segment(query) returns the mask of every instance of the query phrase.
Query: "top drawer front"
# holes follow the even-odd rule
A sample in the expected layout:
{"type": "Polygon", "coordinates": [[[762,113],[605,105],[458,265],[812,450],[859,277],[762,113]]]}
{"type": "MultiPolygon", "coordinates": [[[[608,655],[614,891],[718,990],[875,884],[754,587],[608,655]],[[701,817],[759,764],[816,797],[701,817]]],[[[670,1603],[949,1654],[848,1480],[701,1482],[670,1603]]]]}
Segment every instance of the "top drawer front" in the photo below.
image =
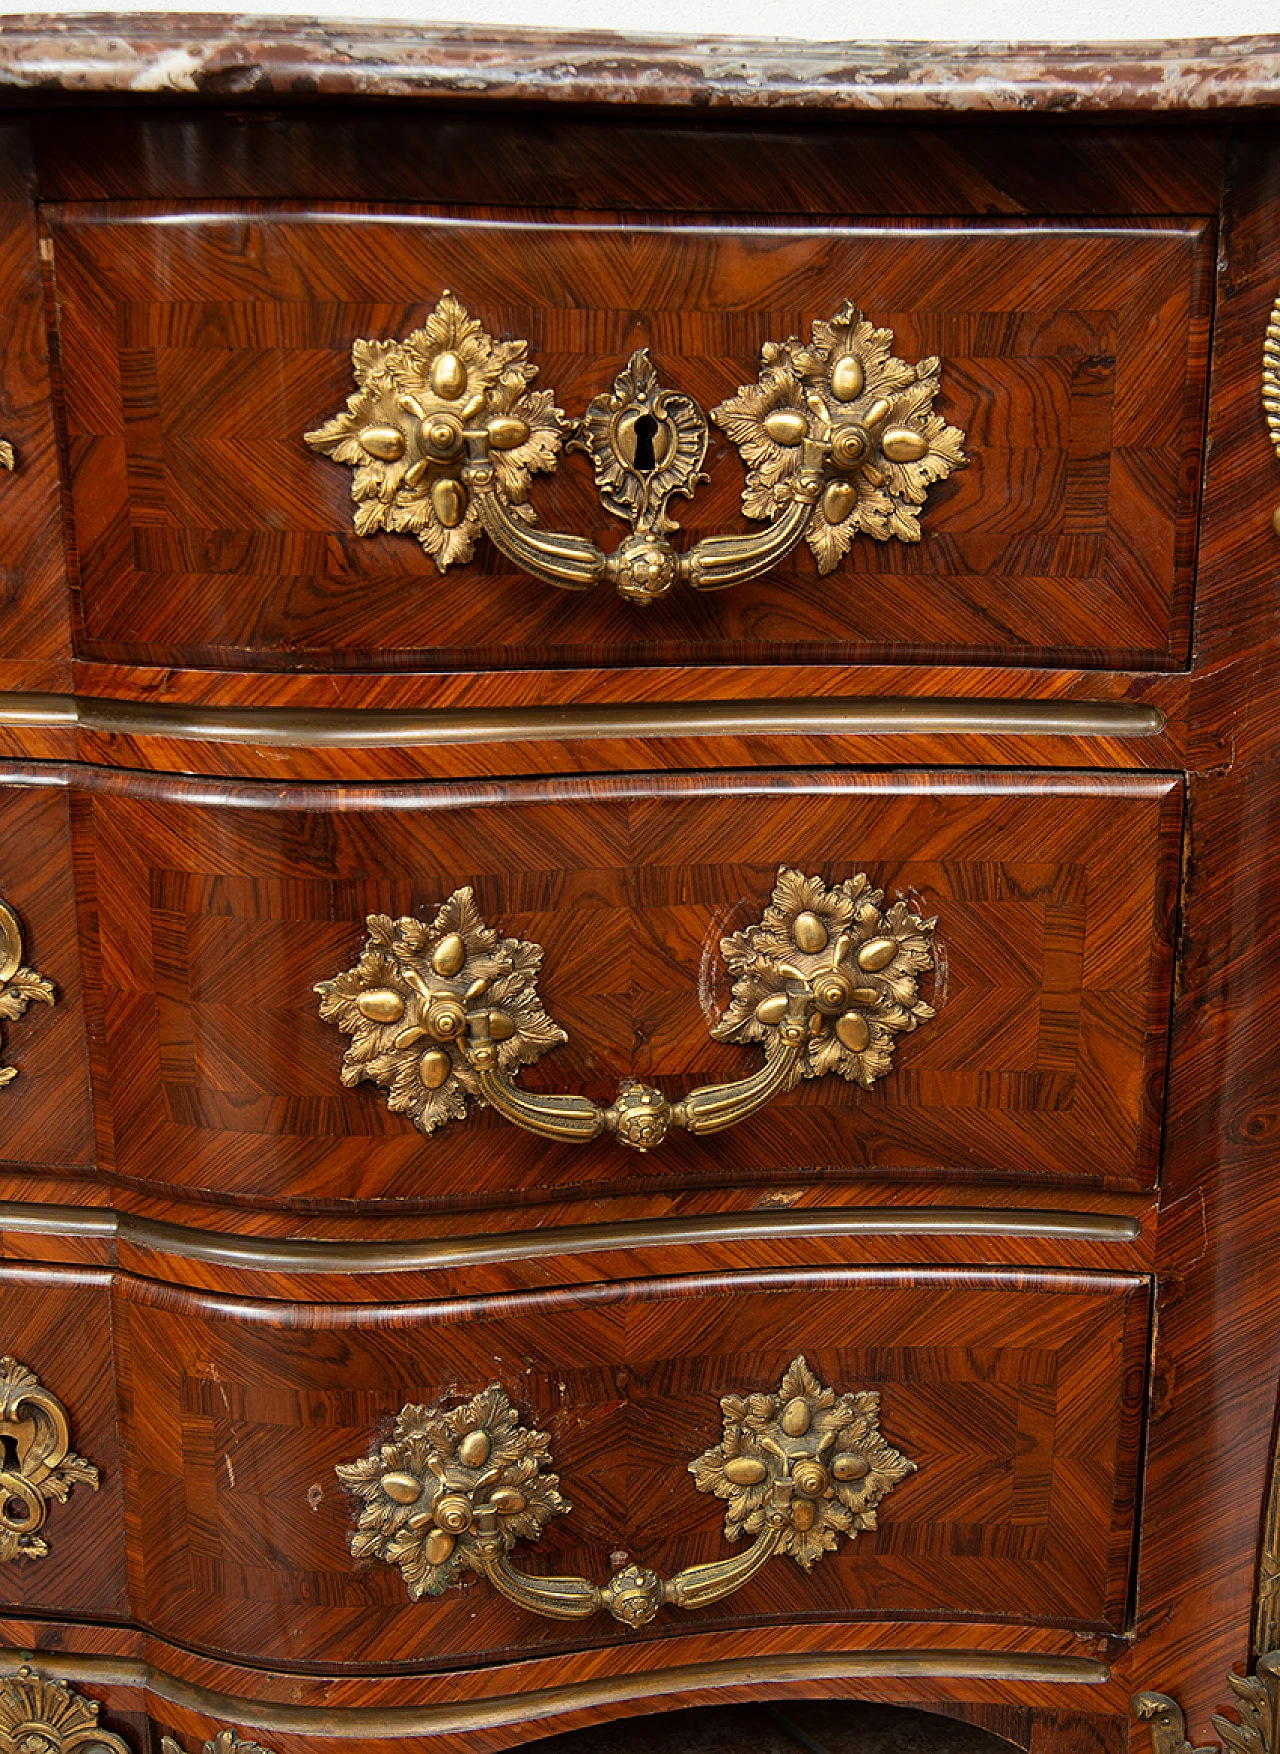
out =
{"type": "MultiPolygon", "coordinates": [[[[1212,229],[1202,221],[726,227],[440,218],[410,214],[227,205],[190,210],[116,203],[52,208],[73,496],[83,596],[82,654],[111,661],[203,667],[336,669],[908,657],[1165,667],[1185,661],[1206,355],[1212,229]],[[907,359],[942,358],[941,415],[965,431],[970,468],[931,488],[920,545],[860,538],[825,579],[803,544],[770,576],[701,598],[685,586],[642,612],[602,584],[575,596],[516,573],[489,544],[442,576],[410,535],[355,535],[348,470],[310,452],[302,440],[347,401],[354,340],[403,338],[420,325],[449,287],[496,338],[525,337],[542,388],[572,417],[608,388],[634,348],[649,347],[662,380],[710,409],[757,375],[762,344],[802,334],[853,298],[907,359]]],[[[626,532],[600,508],[586,457],[569,455],[531,491],[541,527],[592,535],[611,551],[626,532]]],[[[714,428],[704,482],[691,503],[675,500],[680,545],[744,528],[741,459],[714,428]]]]}

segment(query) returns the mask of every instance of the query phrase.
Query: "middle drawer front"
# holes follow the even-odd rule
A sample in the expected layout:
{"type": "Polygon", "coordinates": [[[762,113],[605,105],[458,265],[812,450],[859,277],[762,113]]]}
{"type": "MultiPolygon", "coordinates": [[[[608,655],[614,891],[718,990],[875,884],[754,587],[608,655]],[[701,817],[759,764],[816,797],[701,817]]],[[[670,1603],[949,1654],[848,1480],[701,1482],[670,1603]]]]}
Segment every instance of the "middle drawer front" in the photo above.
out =
{"type": "MultiPolygon", "coordinates": [[[[730,1273],[415,1306],[292,1306],[180,1293],[132,1279],[117,1290],[121,1368],[130,1383],[122,1442],[132,1470],[138,1619],[181,1644],[270,1664],[448,1666],[452,1662],[747,1624],[976,1618],[1026,1626],[1121,1631],[1131,1559],[1148,1316],[1147,1282],[1132,1275],[840,1269],[791,1273],[730,1273]],[[536,1541],[522,1533],[509,1557],[518,1571],[604,1582],[626,1559],[664,1576],[741,1553],[750,1540],[725,1538],[725,1501],[697,1488],[687,1465],[724,1437],[720,1397],[775,1394],[796,1355],[835,1393],[878,1393],[882,1439],[913,1464],[878,1504],[878,1525],[836,1543],[806,1571],[784,1552],[724,1600],[686,1613],[664,1607],[643,1633],[628,1635],[603,1613],[567,1625],[512,1603],[468,1569],[414,1602],[395,1557],[351,1556],[356,1524],[400,1537],[410,1576],[442,1500],[406,1535],[405,1478],[432,1481],[424,1444],[394,1427],[402,1408],[450,1410],[498,1382],[523,1428],[544,1433],[568,1513],[551,1515],[536,1541]],[[368,1495],[343,1489],[334,1468],[367,1459],[368,1495]]],[[[432,1420],[410,1416],[419,1439],[432,1420]]]]}
{"type": "Polygon", "coordinates": [[[87,977],[105,1043],[104,1084],[117,1175],[189,1197],[296,1207],[396,1200],[456,1208],[625,1191],[641,1177],[677,1173],[682,1185],[734,1185],[812,1173],[1082,1178],[1119,1187],[1150,1186],[1155,1178],[1181,802],[1181,783],[1164,776],[819,773],[395,789],[280,788],[97,775],[88,816],[101,937],[87,977]],[[319,1015],[315,984],[353,967],[364,945],[367,914],[433,919],[439,902],[468,884],[491,927],[545,947],[538,990],[569,1039],[519,1074],[521,1088],[614,1100],[620,1079],[656,1080],[673,1100],[694,1085],[746,1078],[762,1061],[761,1047],[713,1042],[708,1033],[730,998],[720,939],[760,919],[782,864],[834,883],[859,874],[922,917],[936,916],[935,969],[921,974],[919,993],[936,1014],[895,1043],[892,1071],[866,1089],[833,1074],[807,1080],[728,1132],[696,1137],[675,1130],[648,1156],[603,1137],[586,1144],[548,1143],[477,1107],[426,1136],[371,1083],[341,1084],[345,1036],[319,1015]]]}

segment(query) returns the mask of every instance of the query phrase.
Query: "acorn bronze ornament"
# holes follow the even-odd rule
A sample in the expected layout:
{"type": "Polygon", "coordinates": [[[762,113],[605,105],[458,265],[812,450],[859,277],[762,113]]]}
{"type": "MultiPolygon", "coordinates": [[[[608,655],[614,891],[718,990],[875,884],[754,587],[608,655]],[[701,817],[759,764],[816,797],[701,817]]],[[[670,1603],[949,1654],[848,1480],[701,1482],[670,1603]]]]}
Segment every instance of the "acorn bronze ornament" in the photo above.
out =
{"type": "Polygon", "coordinates": [[[587,1618],[604,1609],[628,1627],[647,1624],[664,1604],[689,1610],[711,1604],[738,1589],[776,1555],[791,1557],[805,1572],[842,1541],[876,1526],[876,1506],[917,1466],[886,1442],[879,1429],[879,1394],[871,1390],[840,1394],[824,1386],[799,1355],[786,1370],[776,1393],[731,1394],[722,1398],[723,1439],[687,1465],[698,1490],[726,1500],[724,1532],[730,1542],[752,1535],[751,1545],[735,1556],[683,1569],[667,1580],[643,1565],[627,1564],[601,1586],[584,1577],[540,1577],[517,1570],[508,1557],[519,1541],[537,1541],[549,1521],[572,1510],[559,1491],[547,1434],[522,1426],[501,1384],[495,1383],[450,1410],[413,1404],[401,1408],[392,1438],[363,1459],[335,1467],[341,1482],[364,1503],[349,1543],[354,1558],[398,1565],[412,1600],[439,1595],[465,1570],[481,1574],[508,1599],[533,1613],[566,1621],[587,1618]]]}
{"type": "Polygon", "coordinates": [[[366,1080],[385,1088],[390,1111],[409,1115],[423,1134],[468,1114],[468,1099],[490,1107],[521,1128],[563,1143],[585,1143],[607,1134],[642,1153],[661,1144],[672,1128],[707,1135],[739,1123],[799,1080],[835,1073],[867,1089],[891,1070],[894,1041],[934,1016],[918,993],[919,977],[934,965],[931,944],[936,921],[919,917],[900,900],[884,908],[884,896],[863,873],[833,885],[782,866],[770,904],[757,924],[720,942],[734,984],[728,1011],[710,1032],[717,1040],[763,1046],[764,1062],[757,1070],[734,1082],[700,1087],[673,1101],[654,1087],[628,1079],[607,1107],[584,1095],[530,1093],[513,1081],[519,1070],[568,1038],[543,1007],[535,987],[542,947],[500,935],[486,924],[470,888],[456,890],[429,924],[410,917],[368,916],[366,947],[353,968],[317,984],[321,1015],[350,1037],[340,1077],[350,1087],[366,1080]]]}
{"type": "Polygon", "coordinates": [[[707,416],[692,398],[661,386],[647,350],[635,351],[609,391],[592,399],[582,419],[568,420],[549,391],[534,391],[525,340],[495,341],[448,291],[423,325],[402,341],[357,339],[352,354],[357,387],[341,412],[304,436],[310,447],[352,467],[356,533],[400,532],[414,535],[441,570],[470,559],[481,530],[513,565],[556,587],[582,592],[604,579],[639,606],[660,600],[680,581],[701,592],[720,589],[771,571],[806,536],[822,574],[833,570],[857,534],[912,543],[921,540],[919,514],[930,486],[965,466],[964,435],[932,411],[942,369],[936,357],[911,365],[892,355],[893,332],[875,327],[850,301],[828,322],[814,321],[810,340],[764,344],[760,376],[710,412],[749,466],[743,512],[767,530],[704,538],[682,553],[669,540],[678,527],[667,510],[673,496],[691,497],[702,474],[708,440],[707,416]],[[528,494],[532,473],[553,470],[564,445],[587,451],[604,507],[631,524],[631,534],[609,553],[585,536],[539,531],[528,494]]]}

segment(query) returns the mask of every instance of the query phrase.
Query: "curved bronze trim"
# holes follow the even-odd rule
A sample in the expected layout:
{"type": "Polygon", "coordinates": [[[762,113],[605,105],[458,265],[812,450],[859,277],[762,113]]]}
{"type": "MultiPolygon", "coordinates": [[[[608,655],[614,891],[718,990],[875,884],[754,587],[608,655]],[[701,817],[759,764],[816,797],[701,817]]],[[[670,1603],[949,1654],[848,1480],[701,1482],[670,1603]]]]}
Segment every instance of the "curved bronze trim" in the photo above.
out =
{"type": "Polygon", "coordinates": [[[0,1675],[15,1675],[24,1663],[79,1684],[144,1688],[151,1696],[202,1715],[257,1730],[330,1739],[357,1737],[389,1739],[470,1731],[549,1718],[588,1708],[695,1692],[707,1688],[757,1688],[795,1683],[863,1678],[961,1678],[1035,1684],[1101,1685],[1111,1679],[1109,1666],[1087,1658],[1004,1651],[907,1650],[839,1651],[820,1655],[771,1655],[637,1672],[512,1695],[413,1707],[326,1709],[247,1699],[187,1683],[148,1663],[131,1660],[0,1649],[0,1675]]]}
{"type": "Polygon", "coordinates": [[[0,1232],[97,1237],[127,1241],[162,1255],[245,1269],[322,1275],[414,1271],[608,1251],[754,1240],[850,1236],[983,1236],[1127,1244],[1140,1240],[1143,1227],[1139,1219],[1109,1214],[972,1207],[797,1208],[786,1212],[747,1212],[695,1218],[630,1221],[497,1234],[354,1244],[344,1241],[258,1239],[196,1229],[102,1210],[13,1203],[0,1206],[0,1232]]]}
{"type": "Polygon", "coordinates": [[[838,736],[897,736],[916,735],[1144,738],[1161,734],[1167,716],[1157,707],[1131,702],[1099,701],[885,697],[707,702],[592,707],[397,711],[376,709],[227,708],[146,704],[105,698],[11,693],[0,695],[0,727],[79,729],[109,735],[248,743],[287,747],[422,747],[503,741],[571,741],[679,736],[730,737],[792,733],[838,736]]]}

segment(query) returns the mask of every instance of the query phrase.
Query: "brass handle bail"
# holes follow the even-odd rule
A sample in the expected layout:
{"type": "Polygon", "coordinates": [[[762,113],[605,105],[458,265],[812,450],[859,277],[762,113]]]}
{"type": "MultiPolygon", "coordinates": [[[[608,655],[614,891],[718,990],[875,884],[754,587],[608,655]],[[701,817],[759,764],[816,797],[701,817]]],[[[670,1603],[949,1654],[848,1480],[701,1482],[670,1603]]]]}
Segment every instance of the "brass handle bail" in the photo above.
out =
{"type": "Polygon", "coordinates": [[[452,1410],[408,1404],[401,1410],[392,1442],[380,1444],[367,1459],[337,1466],[338,1477],[365,1502],[350,1543],[354,1554],[400,1565],[412,1599],[442,1594],[462,1568],[482,1574],[503,1596],[532,1613],[561,1620],[586,1619],[603,1610],[630,1627],[647,1624],[664,1604],[688,1610],[712,1604],[742,1587],[776,1554],[790,1557],[806,1572],[845,1537],[876,1527],[876,1506],[917,1465],[888,1444],[879,1431],[879,1393],[867,1390],[839,1395],[822,1385],[801,1355],[790,1363],[775,1394],[726,1395],[721,1401],[723,1439],[687,1465],[698,1490],[726,1500],[725,1538],[756,1537],[745,1550],[727,1558],[685,1568],[665,1579],[645,1566],[628,1563],[601,1586],[579,1576],[536,1576],[517,1570],[508,1557],[519,1539],[538,1541],[548,1521],[573,1509],[560,1494],[547,1434],[522,1427],[501,1385],[496,1383],[452,1410]]]}
{"type": "Polygon", "coordinates": [[[534,391],[526,341],[496,342],[448,291],[423,327],[402,342],[357,340],[352,348],[356,387],[343,411],[304,436],[310,447],[352,467],[357,534],[398,531],[414,534],[441,570],[468,561],[482,532],[519,569],[561,589],[582,591],[608,579],[626,600],[642,606],[661,600],[681,581],[698,591],[719,590],[771,571],[806,536],[822,574],[832,571],[857,533],[879,540],[920,541],[919,511],[930,485],[965,466],[964,434],[931,411],[941,378],[936,357],[911,366],[891,356],[892,332],[875,328],[850,301],[828,322],[814,321],[807,344],[795,336],[762,349],[760,377],[710,412],[748,464],[742,511],[765,530],[705,538],[683,553],[669,539],[679,529],[668,508],[673,497],[690,498],[701,480],[710,434],[707,415],[692,398],[662,386],[646,349],[634,353],[608,393],[593,397],[581,419],[569,420],[547,391],[534,391]],[[533,473],[554,470],[563,447],[587,452],[604,508],[630,524],[631,533],[610,553],[588,537],[539,530],[527,497],[533,473]]]}
{"type": "Polygon", "coordinates": [[[710,1032],[715,1039],[764,1047],[764,1064],[741,1080],[696,1088],[675,1102],[645,1083],[626,1083],[607,1107],[584,1095],[528,1093],[513,1081],[516,1072],[568,1038],[545,1012],[535,986],[542,947],[517,939],[503,939],[486,925],[470,889],[460,889],[439,909],[434,922],[369,915],[366,948],[353,969],[317,984],[321,1015],[351,1037],[342,1071],[344,1084],[371,1081],[395,1093],[395,1104],[424,1133],[467,1114],[467,1097],[486,1104],[517,1126],[565,1144],[586,1143],[606,1135],[642,1153],[661,1144],[672,1128],[703,1136],[737,1124],[801,1080],[835,1072],[867,1088],[890,1070],[894,1040],[934,1015],[918,995],[918,977],[932,966],[933,919],[924,920],[900,901],[884,908],[884,896],[862,874],[831,886],[782,866],[770,905],[757,924],[722,941],[721,951],[735,980],[728,1010],[710,1032]]]}

